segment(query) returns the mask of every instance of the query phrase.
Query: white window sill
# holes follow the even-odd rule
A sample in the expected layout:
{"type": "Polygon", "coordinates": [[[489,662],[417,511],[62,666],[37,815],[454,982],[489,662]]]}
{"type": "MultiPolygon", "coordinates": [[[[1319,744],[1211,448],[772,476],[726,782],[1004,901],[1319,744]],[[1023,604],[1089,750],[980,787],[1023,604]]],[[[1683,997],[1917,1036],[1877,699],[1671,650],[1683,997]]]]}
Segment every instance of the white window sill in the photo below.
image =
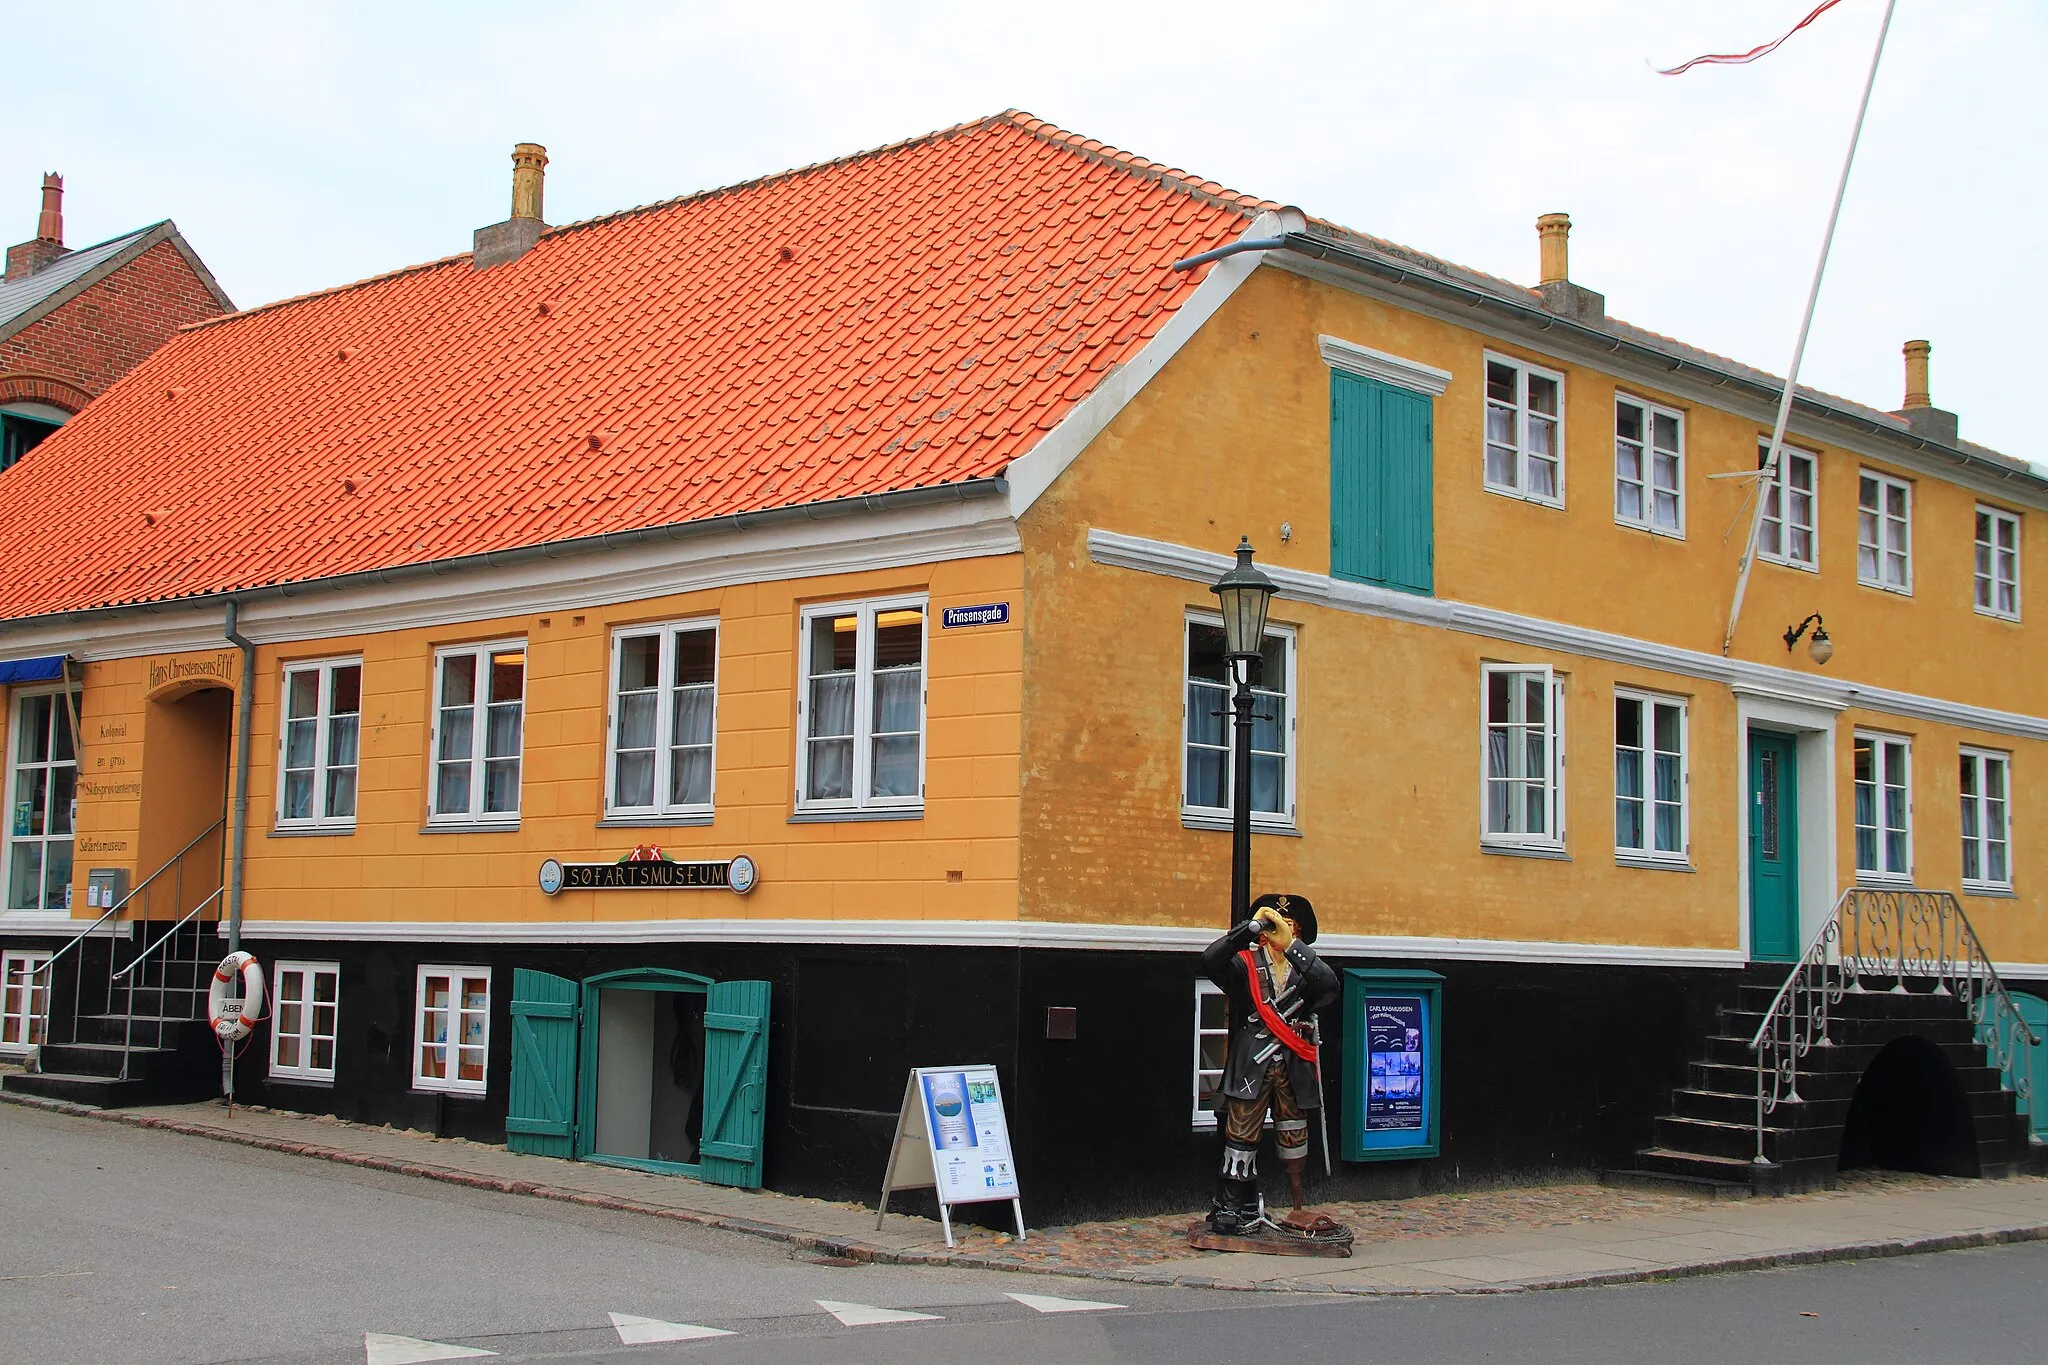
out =
{"type": "Polygon", "coordinates": [[[421,834],[506,833],[519,832],[520,820],[516,816],[508,820],[429,823],[420,828],[421,834]]]}
{"type": "Polygon", "coordinates": [[[1561,511],[1564,507],[1564,502],[1561,498],[1551,499],[1516,489],[1487,483],[1482,483],[1484,491],[1509,499],[1561,511]]]}
{"type": "Polygon", "coordinates": [[[277,825],[267,831],[267,837],[276,838],[321,837],[343,837],[355,834],[358,830],[354,822],[344,825],[305,825],[277,825]]]}
{"type": "Polygon", "coordinates": [[[1567,862],[1572,861],[1571,855],[1562,845],[1493,843],[1483,841],[1480,847],[1482,854],[1567,862]]]}
{"type": "Polygon", "coordinates": [[[1695,873],[1696,869],[1688,859],[1676,857],[1659,857],[1627,851],[1616,851],[1616,866],[1646,870],[1685,873],[1695,873]]]}
{"type": "MultiPolygon", "coordinates": [[[[1229,832],[1233,830],[1233,819],[1227,814],[1183,810],[1181,819],[1184,829],[1229,832]]],[[[1251,833],[1300,838],[1302,833],[1294,823],[1253,818],[1250,827],[1251,833]]]]}
{"type": "Polygon", "coordinates": [[[1637,531],[1676,542],[1683,542],[1686,538],[1684,528],[1668,528],[1644,522],[1630,521],[1617,516],[1614,523],[1622,529],[1637,531]]]}
{"type": "Polygon", "coordinates": [[[921,820],[924,816],[924,808],[921,804],[916,806],[894,807],[855,807],[814,810],[799,809],[787,818],[787,824],[798,824],[877,821],[902,821],[921,820]]]}
{"type": "Polygon", "coordinates": [[[600,829],[625,828],[705,827],[714,823],[713,812],[702,812],[665,815],[653,813],[639,814],[633,813],[611,814],[597,821],[595,827],[600,829]]]}
{"type": "Polygon", "coordinates": [[[287,1073],[272,1073],[266,1079],[267,1083],[288,1085],[330,1090],[334,1088],[335,1080],[334,1075],[302,1075],[287,1073]]]}
{"type": "Polygon", "coordinates": [[[2009,884],[1978,883],[1965,881],[1961,885],[1962,894],[1973,897],[2016,900],[2020,898],[2014,887],[2009,884]]]}
{"type": "Polygon", "coordinates": [[[1914,595],[1912,586],[1899,586],[1858,577],[1859,586],[1865,587],[1899,596],[1910,598],[1914,595]]]}
{"type": "Polygon", "coordinates": [[[2001,612],[1980,607],[1973,607],[1974,614],[1988,619],[2015,624],[2019,624],[2021,620],[2020,615],[2001,612]]]}
{"type": "Polygon", "coordinates": [[[486,1098],[487,1085],[478,1085],[459,1088],[451,1086],[436,1086],[427,1084],[415,1079],[411,1088],[414,1094],[480,1099],[486,1098]]]}
{"type": "Polygon", "coordinates": [[[1856,874],[1856,886],[1860,889],[1891,891],[1910,891],[1918,889],[1910,875],[1876,873],[1859,869],[1856,874]]]}
{"type": "Polygon", "coordinates": [[[1813,574],[1819,574],[1817,563],[1804,562],[1767,554],[1759,550],[1757,554],[1757,561],[1813,574]]]}

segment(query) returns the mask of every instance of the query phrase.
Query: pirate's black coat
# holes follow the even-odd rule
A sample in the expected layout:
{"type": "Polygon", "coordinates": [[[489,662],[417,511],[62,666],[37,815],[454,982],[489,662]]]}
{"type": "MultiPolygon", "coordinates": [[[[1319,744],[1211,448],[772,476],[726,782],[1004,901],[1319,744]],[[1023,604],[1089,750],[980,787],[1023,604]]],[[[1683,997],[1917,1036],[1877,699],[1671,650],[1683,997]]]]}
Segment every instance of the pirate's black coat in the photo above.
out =
{"type": "MultiPolygon", "coordinates": [[[[1222,1092],[1226,1098],[1255,1099],[1274,1048],[1288,1061],[1290,1085],[1302,1109],[1316,1108],[1321,1101],[1314,1066],[1275,1040],[1254,1006],[1245,965],[1239,954],[1257,941],[1258,922],[1248,919],[1209,945],[1202,954],[1203,973],[1223,991],[1228,999],[1229,1033],[1222,1092]]],[[[1285,987],[1275,993],[1270,968],[1260,950],[1260,989],[1267,1001],[1298,1032],[1304,1032],[1313,1016],[1336,1000],[1340,988],[1337,976],[1299,936],[1284,953],[1291,966],[1285,987]]]]}

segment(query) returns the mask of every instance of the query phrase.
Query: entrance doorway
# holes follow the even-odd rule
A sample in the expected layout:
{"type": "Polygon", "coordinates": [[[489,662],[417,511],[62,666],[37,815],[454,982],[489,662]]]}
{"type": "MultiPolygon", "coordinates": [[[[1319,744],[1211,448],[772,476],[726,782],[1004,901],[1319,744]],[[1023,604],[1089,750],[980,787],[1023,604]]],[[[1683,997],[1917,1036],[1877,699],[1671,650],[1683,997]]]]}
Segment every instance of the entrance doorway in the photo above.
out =
{"type": "Polygon", "coordinates": [[[594,1121],[589,1127],[589,1151],[580,1153],[593,1159],[664,1170],[697,1167],[702,1134],[704,985],[681,986],[659,979],[652,981],[629,981],[592,989],[585,1036],[596,1044],[590,1068],[594,1121]]]}
{"type": "Polygon", "coordinates": [[[598,1161],[752,1188],[762,1184],[770,988],[766,981],[718,981],[666,968],[631,968],[592,976],[580,982],[520,967],[514,971],[512,1074],[507,1116],[507,1145],[514,1151],[598,1161]]]}
{"type": "MultiPolygon", "coordinates": [[[[128,913],[128,917],[172,922],[212,898],[221,886],[235,692],[225,687],[198,686],[151,696],[145,707],[142,755],[142,779],[135,876],[138,885],[184,853],[182,866],[149,886],[128,913]]],[[[217,919],[221,908],[216,902],[203,917],[217,919]]]]}
{"type": "Polygon", "coordinates": [[[1792,735],[1753,729],[1749,733],[1749,869],[1750,959],[1759,962],[1793,962],[1799,953],[1797,745],[1792,735]]]}

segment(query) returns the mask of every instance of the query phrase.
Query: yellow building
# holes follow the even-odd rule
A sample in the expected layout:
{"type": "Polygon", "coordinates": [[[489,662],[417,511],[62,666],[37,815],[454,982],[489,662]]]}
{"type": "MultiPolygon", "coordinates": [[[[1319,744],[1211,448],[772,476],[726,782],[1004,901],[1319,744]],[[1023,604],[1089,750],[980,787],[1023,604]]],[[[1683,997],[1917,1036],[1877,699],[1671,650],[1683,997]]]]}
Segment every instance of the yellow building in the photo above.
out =
{"type": "MultiPolygon", "coordinates": [[[[2048,976],[2030,775],[2048,763],[2039,648],[2024,632],[2022,565],[2041,556],[2048,479],[1967,441],[1930,401],[1921,343],[1900,413],[1802,392],[1781,457],[1759,477],[1780,380],[1622,323],[1567,276],[1562,219],[1545,219],[1545,280],[1533,290],[1455,268],[1008,114],[843,161],[561,229],[542,222],[540,149],[516,153],[514,213],[463,256],[192,328],[0,480],[0,659],[10,671],[6,1044],[44,1044],[39,1091],[109,1102],[202,1087],[176,1024],[114,1060],[80,1047],[126,1012],[124,965],[165,1017],[202,1013],[186,986],[229,931],[268,968],[274,1001],[241,1057],[237,1086],[270,1102],[789,1190],[863,1192],[879,1177],[907,1067],[988,1060],[1003,1074],[1028,1195],[1043,1213],[1183,1200],[1206,1188],[1220,1018],[1192,954],[1228,925],[1229,686],[1213,583],[1242,534],[1279,586],[1257,675],[1251,766],[1254,886],[1309,897],[1350,991],[1324,1057],[1341,1179],[1360,1190],[1563,1168],[1747,1169],[1749,1128],[1684,1109],[1723,1006],[1757,1013],[1858,886],[1974,940],[2019,994],[2048,976]],[[1429,999],[1410,1109],[1380,1111],[1372,999],[1429,999]],[[1737,627],[1724,648],[1747,509],[1762,498],[1758,556],[1737,627]],[[1110,1109],[1135,1141],[1101,1142],[1110,1109]]],[[[1772,1120],[1786,1181],[1823,1177],[1842,1146],[1848,1091],[1827,1118],[1772,1120]]],[[[1985,1172],[2023,1157],[2008,1097],[1970,1159],[1985,1172]]],[[[1984,1064],[1967,1025],[1934,1038],[1962,1070],[1984,1064]]]]}

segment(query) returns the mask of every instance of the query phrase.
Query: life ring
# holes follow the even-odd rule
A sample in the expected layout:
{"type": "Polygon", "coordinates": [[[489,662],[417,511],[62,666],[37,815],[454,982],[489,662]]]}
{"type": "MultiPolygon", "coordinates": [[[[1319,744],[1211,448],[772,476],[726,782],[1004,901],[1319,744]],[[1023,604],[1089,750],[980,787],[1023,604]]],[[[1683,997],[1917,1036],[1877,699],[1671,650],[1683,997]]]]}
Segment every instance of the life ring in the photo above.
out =
{"type": "Polygon", "coordinates": [[[253,1021],[261,1016],[264,993],[263,970],[253,954],[242,950],[228,954],[216,969],[209,986],[208,1017],[213,1032],[223,1040],[237,1041],[248,1036],[253,1031],[253,1021]],[[227,985],[239,975],[242,985],[242,994],[238,1011],[232,1016],[227,1015],[227,985]]]}

